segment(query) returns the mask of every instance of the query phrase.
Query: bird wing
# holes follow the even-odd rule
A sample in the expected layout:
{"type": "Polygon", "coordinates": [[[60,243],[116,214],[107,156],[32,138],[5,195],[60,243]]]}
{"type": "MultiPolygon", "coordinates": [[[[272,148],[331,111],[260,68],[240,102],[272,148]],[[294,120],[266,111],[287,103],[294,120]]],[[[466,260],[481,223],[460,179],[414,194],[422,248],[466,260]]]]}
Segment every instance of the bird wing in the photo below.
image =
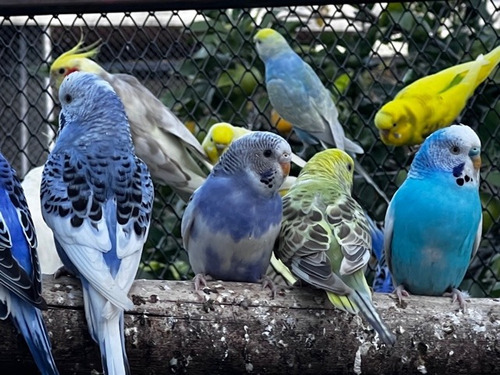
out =
{"type": "MultiPolygon", "coordinates": [[[[50,158],[46,163],[42,180],[41,195],[44,219],[53,230],[56,239],[71,262],[81,275],[102,295],[114,305],[123,309],[129,309],[133,306],[127,295],[128,289],[134,278],[140,258],[142,246],[147,234],[152,203],[153,187],[146,166],[135,157],[126,158],[114,169],[119,176],[116,188],[112,195],[108,196],[103,192],[109,187],[97,176],[102,175],[102,171],[97,171],[98,165],[92,165],[92,171],[86,167],[83,160],[70,156],[67,152],[50,158]]],[[[101,163],[106,164],[101,158],[101,163]]]]}
{"type": "Polygon", "coordinates": [[[184,200],[187,200],[194,190],[200,186],[205,180],[207,173],[200,168],[199,162],[210,171],[212,167],[204,150],[196,138],[171,111],[133,76],[126,74],[108,74],[103,77],[108,80],[122,100],[130,123],[131,131],[137,153],[147,164],[153,177],[175,188],[184,200]]]}
{"type": "Polygon", "coordinates": [[[0,175],[3,181],[1,192],[3,202],[0,211],[0,283],[26,301],[41,308],[46,306],[41,294],[41,273],[36,249],[37,245],[35,230],[20,182],[14,171],[3,157],[0,166],[0,175]],[[21,236],[16,236],[13,232],[21,232],[21,236]]]}
{"type": "Polygon", "coordinates": [[[335,204],[329,205],[326,211],[328,223],[332,226],[335,237],[337,241],[340,245],[343,256],[339,271],[341,275],[349,275],[365,267],[370,258],[372,243],[369,226],[363,211],[359,204],[350,195],[342,195],[335,204]]]}
{"type": "Polygon", "coordinates": [[[292,193],[288,193],[283,199],[283,221],[278,243],[275,252],[276,256],[292,269],[293,273],[301,279],[314,286],[341,295],[347,295],[351,290],[332,270],[332,264],[328,253],[332,245],[333,234],[324,214],[326,207],[319,195],[312,196],[306,193],[296,190],[292,193]]]}

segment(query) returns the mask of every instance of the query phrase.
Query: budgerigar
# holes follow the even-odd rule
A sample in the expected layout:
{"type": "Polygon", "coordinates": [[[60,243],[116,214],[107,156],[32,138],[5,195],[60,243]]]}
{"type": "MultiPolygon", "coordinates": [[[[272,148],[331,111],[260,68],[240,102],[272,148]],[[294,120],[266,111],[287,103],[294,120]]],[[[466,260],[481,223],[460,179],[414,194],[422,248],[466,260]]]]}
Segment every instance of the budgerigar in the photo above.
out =
{"type": "Polygon", "coordinates": [[[500,46],[485,55],[481,55],[475,60],[457,65],[420,79],[412,83],[403,89],[390,101],[381,107],[374,119],[376,126],[379,130],[381,139],[385,144],[397,146],[421,144],[427,136],[437,129],[448,126],[457,118],[465,107],[468,99],[472,96],[475,90],[490,74],[500,61],[500,46]]]}
{"type": "Polygon", "coordinates": [[[52,230],[48,227],[43,219],[42,215],[40,199],[40,189],[44,165],[31,169],[25,176],[22,182],[22,186],[24,191],[27,203],[30,210],[35,227],[39,244],[38,249],[38,257],[42,274],[54,274],[63,265],[57,253],[52,230]]]}
{"type": "MultiPolygon", "coordinates": [[[[295,132],[305,144],[314,145],[320,143],[324,148],[333,147],[353,153],[364,153],[363,149],[346,137],[343,128],[338,119],[338,112],[331,95],[330,91],[326,89],[313,69],[294,52],[283,36],[273,29],[266,28],[258,31],[254,37],[257,52],[265,65],[265,79],[267,92],[272,106],[283,118],[291,123],[295,132]]],[[[356,170],[377,192],[388,203],[388,198],[362,166],[354,158],[356,170]]]]}
{"type": "Polygon", "coordinates": [[[254,38],[257,52],[265,65],[265,79],[267,92],[272,106],[283,118],[291,123],[296,133],[305,144],[316,144],[321,143],[325,148],[333,146],[356,153],[363,153],[363,148],[346,138],[343,128],[338,119],[338,112],[330,93],[325,87],[313,69],[296,54],[288,44],[284,37],[275,30],[266,28],[258,31],[254,38]]]}
{"type": "Polygon", "coordinates": [[[457,290],[479,245],[481,234],[482,211],[479,195],[479,177],[481,144],[477,135],[470,127],[463,125],[454,125],[434,132],[427,138],[415,156],[407,178],[394,195],[386,213],[384,238],[386,258],[394,281],[399,299],[408,292],[420,295],[440,295],[451,292],[454,299],[458,299],[462,308],[466,305],[461,293],[457,290]]]}
{"type": "Polygon", "coordinates": [[[184,213],[181,228],[184,246],[189,256],[189,260],[193,270],[197,275],[195,279],[196,290],[205,282],[205,276],[228,281],[265,282],[264,275],[269,264],[273,246],[279,232],[282,214],[282,201],[277,191],[290,171],[291,147],[281,136],[268,132],[253,132],[234,141],[222,156],[203,185],[195,191],[184,213]]]}
{"type": "MultiPolygon", "coordinates": [[[[250,134],[252,130],[237,126],[224,122],[213,124],[208,130],[207,134],[202,142],[202,146],[212,164],[216,164],[224,151],[228,148],[231,143],[245,135],[250,134]]],[[[298,156],[292,153],[291,158],[291,162],[302,168],[306,162],[298,156]]]]}
{"type": "Polygon", "coordinates": [[[197,163],[202,162],[209,170],[211,168],[206,155],[197,139],[169,109],[133,76],[126,74],[110,74],[90,58],[97,54],[97,48],[93,45],[83,49],[81,40],[75,47],[59,56],[52,64],[50,69],[51,83],[56,93],[64,77],[75,71],[94,73],[110,83],[124,104],[137,154],[148,166],[155,181],[167,184],[173,188],[183,200],[187,201],[194,190],[203,183],[207,175],[197,163]]]}
{"type": "Polygon", "coordinates": [[[41,294],[41,275],[37,252],[37,242],[34,225],[26,202],[23,190],[15,172],[0,152],[0,319],[5,319],[10,316],[14,324],[26,341],[40,372],[44,375],[53,374],[59,374],[52,355],[50,342],[40,309],[46,308],[46,304],[41,294]]]}
{"type": "Polygon", "coordinates": [[[283,198],[283,220],[278,242],[275,250],[276,256],[286,264],[297,277],[311,285],[325,290],[331,303],[338,308],[354,314],[361,313],[378,333],[385,344],[390,345],[395,344],[395,337],[383,322],[372,303],[371,292],[364,275],[364,269],[370,258],[372,243],[368,224],[362,208],[351,196],[353,180],[354,160],[340,149],[327,149],[316,154],[310,159],[299,175],[296,182],[283,198]]]}
{"type": "Polygon", "coordinates": [[[150,222],[154,190],[147,166],[135,155],[124,107],[110,84],[93,74],[76,72],[67,76],[60,87],[59,96],[62,107],[59,120],[60,127],[56,143],[46,162],[42,178],[41,193],[42,213],[47,225],[53,230],[58,252],[67,270],[80,278],[83,291],[85,314],[91,336],[99,344],[104,374],[130,374],[125,348],[124,327],[124,310],[131,309],[133,305],[127,294],[133,282],[140,262],[143,245],[147,236],[150,222]]]}

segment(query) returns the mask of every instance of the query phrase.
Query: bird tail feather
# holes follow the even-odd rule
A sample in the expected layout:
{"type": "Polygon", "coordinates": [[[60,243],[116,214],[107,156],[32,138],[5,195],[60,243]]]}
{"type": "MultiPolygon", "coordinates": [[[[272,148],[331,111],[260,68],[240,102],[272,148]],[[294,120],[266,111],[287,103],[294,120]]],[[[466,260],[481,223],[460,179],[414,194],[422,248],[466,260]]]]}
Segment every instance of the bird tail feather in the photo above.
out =
{"type": "Polygon", "coordinates": [[[12,298],[12,304],[17,304],[17,306],[12,306],[10,310],[12,319],[16,327],[23,336],[31,352],[35,362],[42,375],[55,375],[59,374],[52,353],[51,345],[41,311],[28,303],[14,296],[12,298]]]}
{"type": "Polygon", "coordinates": [[[357,305],[361,314],[369,323],[375,330],[379,335],[381,339],[386,345],[393,346],[395,343],[396,339],[394,335],[384,323],[373,305],[372,301],[366,295],[356,290],[349,296],[353,301],[353,303],[357,305]]]}
{"type": "Polygon", "coordinates": [[[130,370],[125,349],[124,324],[124,314],[123,310],[111,304],[101,295],[89,285],[87,293],[84,294],[84,300],[86,316],[90,332],[94,340],[99,344],[103,369],[106,375],[130,375],[130,370]],[[116,313],[110,313],[109,308],[117,310],[116,313]]]}

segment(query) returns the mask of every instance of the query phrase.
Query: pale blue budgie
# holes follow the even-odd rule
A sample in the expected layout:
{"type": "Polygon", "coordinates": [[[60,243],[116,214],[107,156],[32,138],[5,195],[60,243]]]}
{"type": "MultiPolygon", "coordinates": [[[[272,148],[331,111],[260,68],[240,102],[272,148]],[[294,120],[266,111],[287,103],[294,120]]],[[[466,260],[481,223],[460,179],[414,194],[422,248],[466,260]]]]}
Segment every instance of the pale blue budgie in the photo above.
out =
{"type": "Polygon", "coordinates": [[[137,271],[150,222],[154,190],[147,166],[135,156],[128,123],[122,103],[110,85],[94,74],[75,72],[65,78],[59,90],[59,97],[62,107],[60,115],[60,128],[55,146],[49,156],[43,172],[41,191],[42,213],[47,225],[53,230],[58,252],[66,268],[80,278],[83,290],[85,314],[92,338],[99,344],[104,374],[130,374],[125,348],[123,311],[134,307],[127,295],[137,271]]]}
{"type": "Polygon", "coordinates": [[[278,190],[290,171],[291,153],[290,145],[280,136],[267,132],[253,132],[234,141],[222,155],[204,184],[195,191],[184,213],[181,230],[185,249],[188,253],[191,266],[196,275],[194,287],[198,290],[205,282],[205,276],[228,281],[261,282],[268,285],[268,281],[264,278],[270,259],[273,246],[279,232],[282,213],[282,202],[278,190]]]}
{"type": "Polygon", "coordinates": [[[46,304],[41,294],[41,275],[37,252],[37,242],[34,225],[25,198],[24,193],[16,174],[2,154],[0,152],[0,319],[5,319],[10,316],[19,332],[23,335],[38,367],[42,374],[59,374],[52,355],[50,342],[40,309],[46,308],[46,304]]]}
{"type": "Polygon", "coordinates": [[[258,31],[254,38],[256,49],[265,66],[266,87],[270,101],[273,107],[283,118],[291,123],[297,134],[304,143],[312,145],[320,143],[326,148],[334,146],[340,149],[356,153],[363,153],[363,148],[346,138],[343,128],[338,119],[338,112],[330,93],[325,87],[310,65],[303,61],[299,55],[295,53],[281,34],[274,30],[267,28],[258,31]]]}
{"type": "MultiPolygon", "coordinates": [[[[319,143],[325,148],[334,147],[352,153],[363,154],[363,149],[345,136],[343,128],[338,119],[338,112],[329,90],[327,90],[315,72],[288,44],[284,37],[273,29],[266,28],[258,31],[254,37],[257,52],[265,65],[265,79],[267,92],[272,106],[283,118],[291,123],[296,133],[305,144],[314,145],[319,143]]],[[[357,172],[372,186],[382,198],[388,202],[386,195],[378,186],[360,164],[354,159],[357,172]]]]}
{"type": "Polygon", "coordinates": [[[426,139],[414,158],[407,178],[395,194],[388,208],[385,221],[385,250],[387,262],[393,277],[399,299],[410,293],[421,295],[442,295],[450,292],[454,301],[458,299],[461,307],[465,308],[465,301],[458,288],[466,272],[470,261],[478,248],[481,236],[482,212],[478,188],[480,183],[481,145],[479,138],[470,127],[462,125],[453,126],[435,131],[426,139]]]}

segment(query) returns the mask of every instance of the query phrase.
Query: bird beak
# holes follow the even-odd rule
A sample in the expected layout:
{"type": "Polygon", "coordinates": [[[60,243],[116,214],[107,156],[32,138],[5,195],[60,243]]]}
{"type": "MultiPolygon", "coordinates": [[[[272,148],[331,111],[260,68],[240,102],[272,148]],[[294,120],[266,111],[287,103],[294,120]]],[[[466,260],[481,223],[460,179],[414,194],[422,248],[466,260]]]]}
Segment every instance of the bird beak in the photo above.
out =
{"type": "Polygon", "coordinates": [[[469,152],[469,156],[471,159],[473,163],[474,168],[477,170],[479,170],[481,166],[481,158],[480,154],[481,150],[479,147],[472,147],[470,151],[469,152]]]}
{"type": "Polygon", "coordinates": [[[287,154],[284,154],[280,159],[279,163],[283,172],[284,177],[285,176],[288,176],[290,172],[291,166],[291,155],[287,154]]]}

